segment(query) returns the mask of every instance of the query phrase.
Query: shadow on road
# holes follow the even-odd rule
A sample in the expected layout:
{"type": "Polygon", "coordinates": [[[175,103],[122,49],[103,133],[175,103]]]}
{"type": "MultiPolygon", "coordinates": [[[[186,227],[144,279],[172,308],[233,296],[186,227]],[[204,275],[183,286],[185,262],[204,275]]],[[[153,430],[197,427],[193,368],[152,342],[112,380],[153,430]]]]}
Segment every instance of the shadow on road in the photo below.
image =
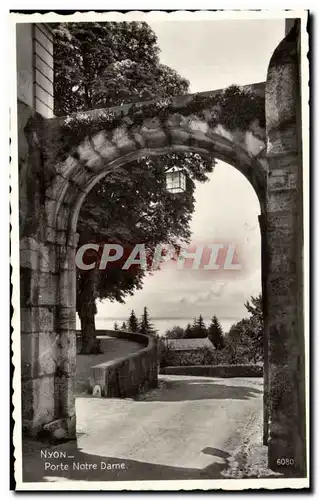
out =
{"type": "MultiPolygon", "coordinates": [[[[26,482],[44,482],[67,481],[125,481],[148,480],[172,480],[213,479],[224,478],[220,473],[228,467],[227,460],[229,454],[219,449],[207,447],[201,452],[216,457],[219,461],[213,460],[213,463],[203,469],[177,467],[151,463],[137,461],[114,457],[106,457],[85,453],[77,447],[76,441],[63,444],[50,450],[66,451],[69,458],[57,459],[41,459],[40,452],[39,443],[34,443],[37,449],[30,450],[31,445],[29,442],[29,449],[25,451],[23,459],[23,480],[26,482]],[[50,462],[51,466],[62,464],[68,464],[68,470],[45,470],[45,462],[50,462]],[[83,468],[90,464],[96,464],[96,469],[83,470],[79,470],[72,464],[82,464],[83,468]],[[107,466],[112,467],[117,464],[120,466],[124,464],[122,469],[114,469],[108,470],[107,466]],[[220,459],[224,460],[220,463],[220,459]]],[[[46,449],[43,445],[42,449],[46,449]]]]}
{"type": "MultiPolygon", "coordinates": [[[[260,394],[262,394],[262,390],[250,386],[236,385],[229,385],[221,383],[213,379],[202,379],[198,378],[189,380],[185,379],[175,380],[168,380],[163,377],[161,389],[150,392],[146,396],[146,401],[187,401],[209,399],[234,399],[247,400],[256,397],[260,394]]],[[[143,397],[139,400],[143,401],[143,397]]]]}

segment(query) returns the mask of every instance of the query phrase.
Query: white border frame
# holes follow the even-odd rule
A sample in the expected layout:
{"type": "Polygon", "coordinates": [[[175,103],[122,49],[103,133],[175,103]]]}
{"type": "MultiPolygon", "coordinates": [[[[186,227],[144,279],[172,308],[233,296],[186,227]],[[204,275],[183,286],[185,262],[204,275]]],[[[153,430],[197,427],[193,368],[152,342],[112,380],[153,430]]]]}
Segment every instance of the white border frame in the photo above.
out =
{"type": "MultiPolygon", "coordinates": [[[[92,482],[80,481],[72,483],[68,481],[31,483],[22,481],[21,418],[20,347],[19,258],[18,193],[16,188],[18,184],[17,129],[16,122],[17,110],[16,49],[15,23],[74,21],[112,21],[153,20],[175,21],[180,20],[213,20],[256,19],[301,18],[302,92],[303,148],[304,204],[304,268],[306,272],[309,268],[309,112],[308,104],[309,98],[309,67],[307,58],[308,46],[308,36],[306,31],[307,15],[306,10],[241,10],[231,11],[227,10],[186,12],[182,10],[168,14],[162,11],[146,13],[135,11],[123,14],[118,12],[96,13],[92,11],[65,16],[51,12],[47,14],[10,14],[9,50],[10,56],[10,70],[11,138],[12,142],[11,151],[11,183],[12,187],[11,202],[12,213],[11,218],[12,227],[11,238],[11,260],[13,267],[12,281],[14,288],[12,301],[14,308],[12,323],[14,330],[12,338],[14,349],[13,362],[15,369],[13,382],[14,392],[14,411],[13,416],[15,421],[14,432],[16,490],[21,491],[95,490],[114,491],[124,490],[141,491],[145,490],[160,491],[187,490],[213,490],[217,489],[230,490],[257,489],[304,488],[309,486],[309,477],[304,479],[266,479],[244,479],[149,481],[116,481],[92,482]]],[[[309,380],[309,275],[305,272],[304,300],[305,322],[306,379],[309,380]]],[[[308,464],[310,467],[309,444],[309,386],[306,387],[307,447],[308,464]]],[[[183,2],[183,8],[187,7],[190,2],[183,2]]],[[[174,3],[171,1],[169,8],[173,8],[174,3]]]]}

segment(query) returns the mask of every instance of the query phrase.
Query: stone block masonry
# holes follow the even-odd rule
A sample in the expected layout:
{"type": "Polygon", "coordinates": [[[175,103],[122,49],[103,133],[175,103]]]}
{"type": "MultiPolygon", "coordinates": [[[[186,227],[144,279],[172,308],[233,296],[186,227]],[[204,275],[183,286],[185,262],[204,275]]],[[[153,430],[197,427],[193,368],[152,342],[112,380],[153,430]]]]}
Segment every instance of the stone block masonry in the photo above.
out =
{"type": "Polygon", "coordinates": [[[300,96],[298,42],[299,26],[297,22],[287,36],[276,49],[269,64],[266,88],[267,155],[269,168],[268,176],[267,211],[267,238],[268,242],[267,273],[267,329],[269,373],[268,378],[269,431],[268,436],[268,459],[270,468],[279,472],[284,472],[282,465],[284,459],[292,464],[291,473],[302,476],[306,475],[305,397],[305,354],[302,294],[303,286],[303,240],[302,209],[302,162],[301,145],[300,96]]]}
{"type": "MultiPolygon", "coordinates": [[[[99,394],[103,397],[118,397],[122,398],[135,396],[139,393],[158,386],[158,371],[157,344],[156,339],[138,333],[132,334],[125,332],[116,331],[107,333],[116,337],[137,342],[145,346],[144,348],[137,352],[133,353],[126,357],[121,359],[117,359],[91,367],[89,381],[89,392],[99,394]]],[[[101,335],[101,330],[97,333],[101,335]]]]}

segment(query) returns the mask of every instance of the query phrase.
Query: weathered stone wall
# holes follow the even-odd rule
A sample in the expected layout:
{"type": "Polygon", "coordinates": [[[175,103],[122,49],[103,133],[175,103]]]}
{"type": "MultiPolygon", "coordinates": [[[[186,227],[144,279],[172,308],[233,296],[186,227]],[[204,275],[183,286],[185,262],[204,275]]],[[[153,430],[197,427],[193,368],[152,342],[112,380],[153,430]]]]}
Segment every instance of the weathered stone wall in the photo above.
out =
{"type": "MultiPolygon", "coordinates": [[[[97,389],[99,394],[103,397],[132,397],[143,391],[157,387],[158,376],[157,344],[156,339],[137,333],[132,333],[117,331],[112,333],[113,336],[137,342],[145,346],[143,349],[124,358],[110,361],[91,367],[89,381],[89,390],[94,395],[97,389]]],[[[103,331],[99,330],[97,335],[110,334],[103,331]]]]}
{"type": "MultiPolygon", "coordinates": [[[[106,336],[113,337],[125,340],[131,340],[129,341],[140,343],[145,346],[148,345],[148,338],[141,334],[121,330],[97,329],[97,336],[106,336]]],[[[82,336],[81,330],[76,330],[77,344],[77,352],[81,352],[82,336]]]]}
{"type": "MultiPolygon", "coordinates": [[[[76,351],[75,318],[75,298],[72,294],[72,281],[75,275],[75,270],[64,269],[61,248],[66,248],[49,242],[43,242],[38,234],[37,237],[23,237],[20,242],[20,293],[21,315],[21,361],[22,383],[22,414],[24,430],[32,434],[47,430],[46,424],[60,425],[63,429],[64,433],[63,437],[75,437],[75,419],[74,394],[76,351]]],[[[74,264],[75,246],[73,256],[69,261],[74,264]]]]}
{"type": "Polygon", "coordinates": [[[269,432],[268,437],[269,467],[284,473],[306,475],[305,457],[305,378],[303,305],[302,301],[303,289],[303,269],[302,176],[300,96],[298,45],[299,27],[298,22],[273,53],[268,70],[266,90],[267,154],[269,166],[267,200],[267,236],[268,246],[267,309],[267,333],[269,353],[269,432]],[[281,458],[285,458],[291,461],[291,466],[285,469],[276,462],[281,458]]]}
{"type": "Polygon", "coordinates": [[[48,26],[40,24],[20,23],[17,28],[18,133],[19,189],[20,261],[21,350],[22,406],[23,430],[33,434],[44,431],[46,425],[64,418],[67,436],[75,435],[75,418],[73,388],[75,369],[75,299],[72,295],[72,289],[68,285],[69,281],[74,279],[74,272],[70,272],[74,261],[74,242],[68,241],[68,247],[63,240],[56,239],[54,232],[48,233],[46,213],[43,201],[43,197],[48,180],[43,164],[40,150],[37,146],[37,140],[29,126],[35,116],[42,120],[53,116],[53,56],[52,32],[48,26]],[[74,320],[74,329],[70,328],[74,320]]]}
{"type": "Polygon", "coordinates": [[[263,366],[255,365],[206,365],[198,366],[194,365],[192,366],[169,366],[161,368],[160,372],[161,374],[182,375],[191,376],[214,377],[228,378],[235,377],[263,377],[263,366]]]}

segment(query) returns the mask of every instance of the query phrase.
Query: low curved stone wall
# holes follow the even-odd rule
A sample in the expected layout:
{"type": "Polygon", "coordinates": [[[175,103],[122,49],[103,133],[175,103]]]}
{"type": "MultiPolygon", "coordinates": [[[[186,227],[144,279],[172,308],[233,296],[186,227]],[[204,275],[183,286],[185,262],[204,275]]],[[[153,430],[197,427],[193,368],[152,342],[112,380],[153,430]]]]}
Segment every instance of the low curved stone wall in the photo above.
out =
{"type": "Polygon", "coordinates": [[[107,336],[111,336],[140,343],[145,347],[140,350],[126,357],[105,362],[91,367],[89,379],[89,392],[95,396],[104,397],[117,397],[119,398],[132,397],[143,391],[157,387],[158,379],[157,344],[156,339],[139,333],[130,333],[121,331],[97,330],[97,337],[107,336]]]}
{"type": "Polygon", "coordinates": [[[168,375],[176,375],[216,377],[224,378],[237,377],[263,377],[263,365],[192,365],[187,366],[169,366],[161,368],[160,373],[168,375]]]}

